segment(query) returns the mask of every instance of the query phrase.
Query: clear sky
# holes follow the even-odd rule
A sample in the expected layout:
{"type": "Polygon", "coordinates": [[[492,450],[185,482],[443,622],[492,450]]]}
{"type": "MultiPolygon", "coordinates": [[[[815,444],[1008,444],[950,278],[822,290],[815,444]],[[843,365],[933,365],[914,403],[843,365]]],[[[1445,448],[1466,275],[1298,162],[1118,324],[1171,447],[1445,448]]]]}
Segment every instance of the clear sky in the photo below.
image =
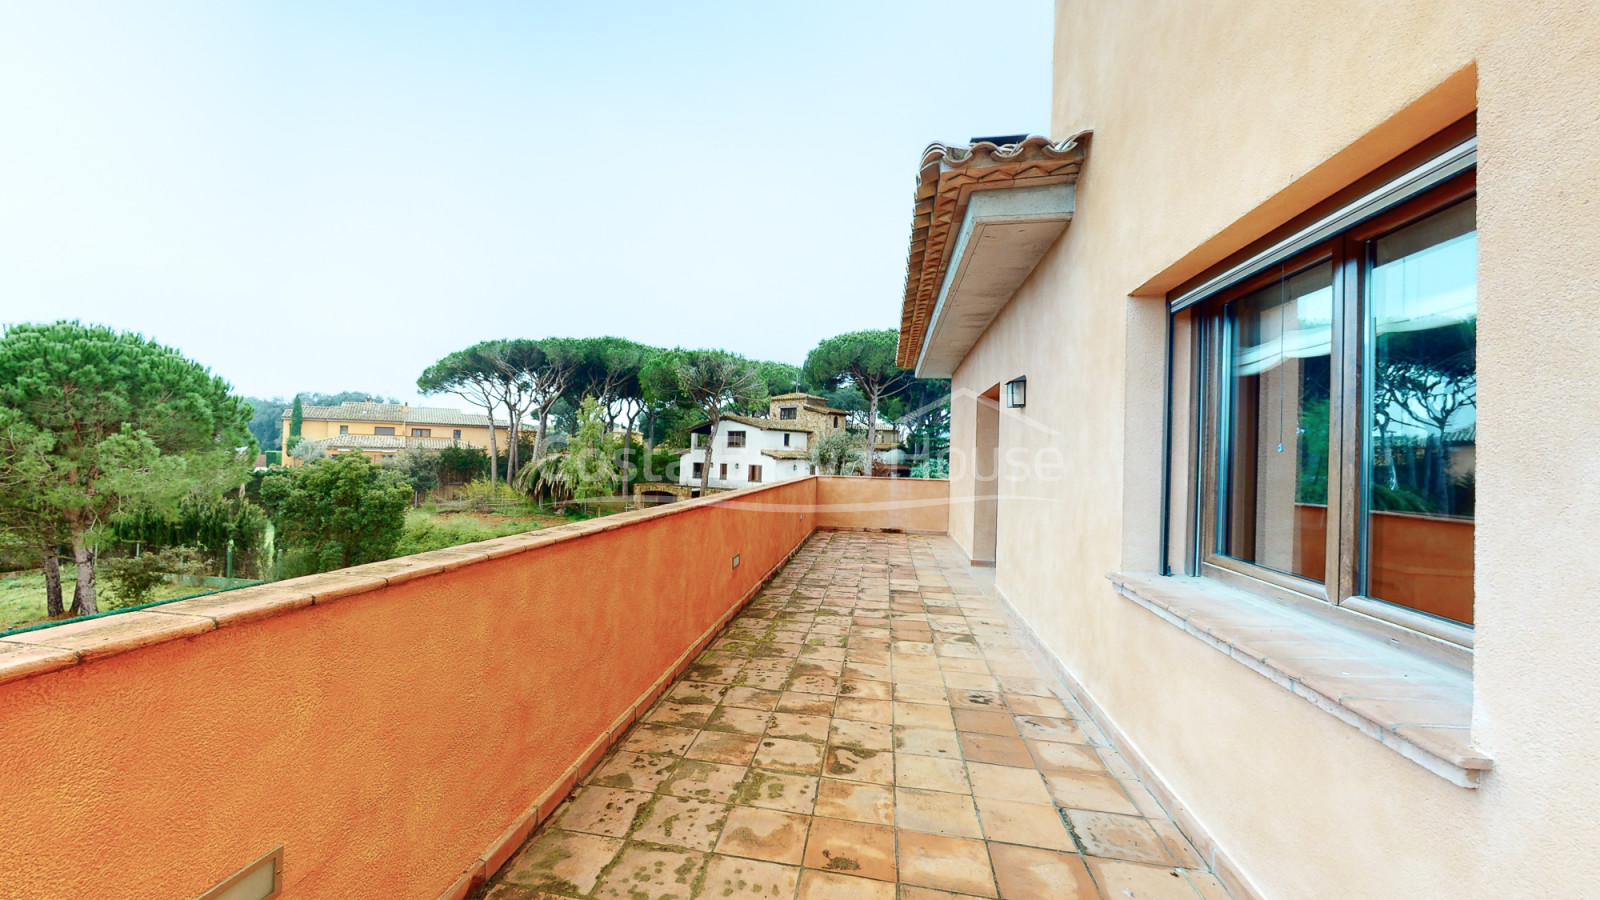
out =
{"type": "Polygon", "coordinates": [[[441,355],[485,338],[615,334],[658,345],[713,346],[798,364],[821,337],[853,329],[897,327],[916,163],[927,142],[1048,129],[1051,0],[856,2],[258,2],[130,3],[0,0],[0,324],[72,317],[145,333],[208,365],[248,395],[359,389],[413,399],[419,371],[441,355]]]}

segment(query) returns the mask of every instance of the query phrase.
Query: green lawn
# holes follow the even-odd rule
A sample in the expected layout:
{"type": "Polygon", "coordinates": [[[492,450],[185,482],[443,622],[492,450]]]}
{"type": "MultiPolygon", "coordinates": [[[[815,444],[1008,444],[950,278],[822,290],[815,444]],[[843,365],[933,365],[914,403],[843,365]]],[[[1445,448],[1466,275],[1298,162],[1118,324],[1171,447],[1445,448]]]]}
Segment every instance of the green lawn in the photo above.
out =
{"type": "Polygon", "coordinates": [[[407,513],[404,535],[396,551],[396,555],[406,555],[515,534],[566,523],[576,517],[553,515],[550,511],[535,507],[508,510],[505,514],[485,513],[427,505],[407,513]]]}
{"type": "MultiPolygon", "coordinates": [[[[0,575],[0,631],[46,621],[46,607],[44,579],[41,569],[0,575]]],[[[202,593],[207,589],[193,585],[166,585],[156,589],[149,602],[171,599],[202,593]]],[[[107,583],[99,582],[97,595],[99,606],[104,611],[114,608],[116,601],[115,591],[107,583]]],[[[69,607],[75,583],[75,569],[64,566],[62,571],[64,601],[69,607]]]]}

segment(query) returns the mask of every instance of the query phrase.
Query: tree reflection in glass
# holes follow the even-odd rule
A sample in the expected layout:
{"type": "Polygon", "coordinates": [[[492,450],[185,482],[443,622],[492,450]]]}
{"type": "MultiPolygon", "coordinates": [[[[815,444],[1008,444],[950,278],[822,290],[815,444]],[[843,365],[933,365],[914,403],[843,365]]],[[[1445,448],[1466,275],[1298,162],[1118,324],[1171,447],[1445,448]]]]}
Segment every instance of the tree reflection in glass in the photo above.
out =
{"type": "Polygon", "coordinates": [[[1368,595],[1469,624],[1472,619],[1472,551],[1475,484],[1477,254],[1474,200],[1467,200],[1372,242],[1367,294],[1369,390],[1366,406],[1371,462],[1367,484],[1366,549],[1368,595]]]}

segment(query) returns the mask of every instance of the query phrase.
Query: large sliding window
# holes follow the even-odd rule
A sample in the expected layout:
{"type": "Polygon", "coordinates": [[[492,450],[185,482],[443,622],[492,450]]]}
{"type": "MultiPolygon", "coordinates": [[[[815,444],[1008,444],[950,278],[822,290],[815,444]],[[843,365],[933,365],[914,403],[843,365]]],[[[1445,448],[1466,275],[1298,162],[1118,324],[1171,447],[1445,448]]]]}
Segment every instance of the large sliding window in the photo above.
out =
{"type": "Polygon", "coordinates": [[[1477,262],[1474,171],[1426,184],[1336,232],[1305,241],[1204,298],[1186,313],[1197,337],[1193,377],[1200,420],[1196,514],[1200,573],[1257,583],[1444,635],[1468,635],[1473,618],[1473,526],[1475,488],[1477,262]]]}

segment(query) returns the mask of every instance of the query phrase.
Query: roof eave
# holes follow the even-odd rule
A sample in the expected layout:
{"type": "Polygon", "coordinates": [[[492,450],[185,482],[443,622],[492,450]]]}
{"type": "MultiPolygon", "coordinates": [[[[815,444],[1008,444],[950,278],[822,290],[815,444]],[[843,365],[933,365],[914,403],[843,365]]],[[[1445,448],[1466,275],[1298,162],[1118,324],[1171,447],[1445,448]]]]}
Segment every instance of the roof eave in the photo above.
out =
{"type": "Polygon", "coordinates": [[[1071,215],[1070,200],[1065,208],[1004,209],[1029,204],[980,202],[980,208],[988,206],[985,217],[968,215],[975,195],[981,192],[1074,185],[1086,157],[1088,131],[1057,143],[1036,135],[1017,143],[1000,146],[985,141],[965,148],[935,143],[925,150],[919,171],[908,256],[897,364],[916,370],[919,377],[948,377],[954,365],[926,366],[922,363],[943,300],[949,301],[949,286],[963,281],[951,264],[972,263],[986,295],[976,317],[984,327],[999,309],[987,310],[999,294],[1001,307],[1064,228],[1071,215]],[[1008,254],[992,255],[1012,242],[1008,254]],[[970,236],[976,232],[980,239],[975,245],[970,236]]]}

